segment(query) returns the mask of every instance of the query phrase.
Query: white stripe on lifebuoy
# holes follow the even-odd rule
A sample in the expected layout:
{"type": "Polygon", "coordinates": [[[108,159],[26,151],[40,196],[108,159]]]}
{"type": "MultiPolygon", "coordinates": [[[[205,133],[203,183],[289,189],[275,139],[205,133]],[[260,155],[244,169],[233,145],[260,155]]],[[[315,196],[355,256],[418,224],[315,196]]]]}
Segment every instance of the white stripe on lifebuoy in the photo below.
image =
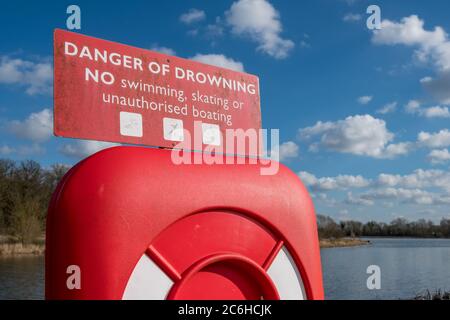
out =
{"type": "Polygon", "coordinates": [[[287,249],[283,247],[275,258],[267,272],[275,285],[281,300],[305,300],[306,296],[303,282],[293,259],[287,249]]]}
{"type": "MultiPolygon", "coordinates": [[[[174,283],[145,253],[136,265],[127,284],[123,297],[124,300],[165,300],[174,283]]],[[[306,300],[306,295],[302,279],[296,266],[290,254],[284,246],[279,252],[269,268],[267,272],[274,284],[277,290],[281,300],[306,300]]]]}
{"type": "Polygon", "coordinates": [[[173,281],[146,255],[144,254],[136,265],[131,275],[122,298],[124,300],[164,300],[173,285],[173,281]]]}

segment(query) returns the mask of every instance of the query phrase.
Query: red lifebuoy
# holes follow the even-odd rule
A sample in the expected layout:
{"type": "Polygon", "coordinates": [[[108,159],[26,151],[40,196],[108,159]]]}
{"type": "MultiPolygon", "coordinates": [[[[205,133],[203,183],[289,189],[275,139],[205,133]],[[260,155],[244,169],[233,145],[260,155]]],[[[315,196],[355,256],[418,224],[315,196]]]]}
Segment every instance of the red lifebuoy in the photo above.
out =
{"type": "Polygon", "coordinates": [[[51,299],[294,299],[323,299],[323,290],[319,247],[313,205],[308,193],[296,175],[282,165],[275,176],[260,176],[260,165],[174,165],[171,160],[170,151],[135,147],[116,147],[97,153],[72,168],[57,188],[50,205],[47,224],[46,273],[46,298],[51,299]],[[68,287],[68,266],[78,266],[80,283],[78,287],[68,287]]]}

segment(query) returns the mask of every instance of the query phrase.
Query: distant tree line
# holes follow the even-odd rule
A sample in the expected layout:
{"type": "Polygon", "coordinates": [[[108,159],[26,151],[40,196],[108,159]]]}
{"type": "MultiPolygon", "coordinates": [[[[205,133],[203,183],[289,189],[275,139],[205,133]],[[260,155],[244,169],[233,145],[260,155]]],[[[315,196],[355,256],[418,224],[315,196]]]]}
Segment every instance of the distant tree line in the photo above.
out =
{"type": "Polygon", "coordinates": [[[390,237],[409,237],[432,238],[450,238],[450,219],[442,218],[439,224],[435,224],[431,221],[423,219],[411,222],[403,218],[398,218],[389,223],[371,221],[364,223],[350,220],[337,223],[330,217],[318,214],[317,219],[319,238],[331,238],[371,236],[390,237]]]}
{"type": "MultiPolygon", "coordinates": [[[[68,170],[68,166],[60,165],[54,165],[49,168],[44,168],[34,161],[29,161],[16,162],[9,160],[0,159],[0,235],[6,235],[25,244],[35,241],[45,230],[45,223],[48,205],[52,194],[58,183],[68,170]]],[[[450,238],[450,219],[444,219],[438,224],[422,219],[412,222],[402,218],[395,219],[390,223],[385,223],[372,221],[365,223],[357,221],[342,221],[338,223],[331,218],[323,215],[317,215],[318,230],[320,238],[329,238],[375,236],[410,237],[441,237],[450,238]]]]}
{"type": "Polygon", "coordinates": [[[31,243],[44,232],[46,215],[49,201],[56,186],[67,170],[67,166],[59,165],[54,165],[49,168],[42,168],[39,163],[32,161],[24,161],[19,163],[9,160],[0,159],[0,235],[8,235],[25,244],[31,243]]]}

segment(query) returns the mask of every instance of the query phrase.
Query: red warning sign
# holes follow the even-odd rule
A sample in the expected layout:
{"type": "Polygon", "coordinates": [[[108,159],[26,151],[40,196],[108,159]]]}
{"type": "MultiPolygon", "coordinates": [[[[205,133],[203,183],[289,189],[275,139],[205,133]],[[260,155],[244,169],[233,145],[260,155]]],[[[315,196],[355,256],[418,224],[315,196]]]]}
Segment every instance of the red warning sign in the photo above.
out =
{"type": "MultiPolygon", "coordinates": [[[[261,124],[259,81],[256,76],[200,63],[151,51],[86,36],[62,30],[54,30],[54,132],[57,136],[163,147],[177,147],[190,150],[204,150],[208,147],[218,152],[231,153],[226,144],[228,140],[227,131],[231,134],[237,129],[259,131],[261,124]]],[[[255,148],[245,148],[245,155],[256,155],[255,148]]]]}

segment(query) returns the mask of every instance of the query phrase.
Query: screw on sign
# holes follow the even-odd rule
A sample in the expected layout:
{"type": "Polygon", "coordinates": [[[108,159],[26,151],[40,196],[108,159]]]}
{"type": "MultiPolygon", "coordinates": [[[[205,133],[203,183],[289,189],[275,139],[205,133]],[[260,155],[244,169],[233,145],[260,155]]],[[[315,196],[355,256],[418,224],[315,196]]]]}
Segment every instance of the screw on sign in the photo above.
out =
{"type": "MultiPolygon", "coordinates": [[[[254,165],[236,164],[235,156],[221,156],[228,165],[178,165],[173,162],[171,150],[131,147],[116,147],[99,152],[75,165],[64,177],[52,197],[47,220],[46,255],[46,299],[247,299],[251,300],[304,299],[323,299],[323,291],[320,256],[314,209],[310,196],[295,174],[282,165],[276,175],[264,175],[260,173],[264,164],[259,158],[254,165]]],[[[162,147],[170,146],[165,141],[183,140],[185,127],[193,128],[191,116],[176,118],[153,112],[130,112],[117,105],[106,105],[96,100],[108,89],[70,79],[85,76],[85,71],[77,67],[90,65],[92,60],[77,62],[55,57],[55,127],[57,132],[78,137],[155,145],[162,147]],[[100,119],[87,114],[85,120],[91,124],[82,123],[70,98],[63,95],[72,89],[79,93],[75,99],[84,112],[100,110],[111,115],[100,119]],[[90,131],[95,123],[99,124],[96,131],[90,131]]],[[[122,57],[120,64],[129,66],[130,71],[114,72],[129,79],[135,77],[134,70],[151,62],[144,51],[107,42],[108,50],[122,57]],[[141,60],[133,61],[133,54],[141,60]]],[[[259,100],[238,94],[243,103],[242,110],[231,114],[236,129],[260,128],[259,100]]],[[[202,143],[207,145],[224,143],[216,135],[222,133],[223,125],[219,120],[201,123],[202,143]]],[[[217,90],[201,85],[184,87],[184,79],[171,85],[191,92],[217,90]]],[[[197,67],[196,63],[160,55],[157,60],[184,64],[191,70],[197,67]]],[[[209,72],[233,77],[234,72],[199,64],[198,68],[207,68],[209,72]]],[[[238,74],[248,85],[255,84],[253,76],[238,74]]],[[[62,43],[58,36],[61,31],[57,31],[55,47],[57,57],[62,43]]],[[[73,40],[79,48],[83,47],[84,35],[73,40]]],[[[227,99],[237,95],[229,90],[220,98],[227,99]]],[[[197,105],[204,110],[209,110],[207,105],[197,105]]],[[[99,45],[98,39],[86,41],[99,45]]],[[[150,76],[149,81],[163,81],[150,76]]],[[[187,153],[191,158],[197,153],[187,153]]],[[[188,103],[186,110],[193,110],[188,103]]]]}

